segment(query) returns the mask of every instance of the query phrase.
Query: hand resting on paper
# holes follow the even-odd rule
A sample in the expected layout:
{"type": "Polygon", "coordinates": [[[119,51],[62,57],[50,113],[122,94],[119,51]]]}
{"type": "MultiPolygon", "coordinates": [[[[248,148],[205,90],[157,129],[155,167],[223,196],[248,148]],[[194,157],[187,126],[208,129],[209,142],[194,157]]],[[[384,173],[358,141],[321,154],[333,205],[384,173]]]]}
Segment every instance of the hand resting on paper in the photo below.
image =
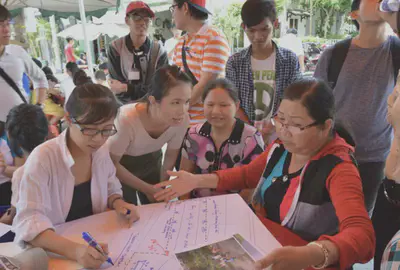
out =
{"type": "Polygon", "coordinates": [[[175,198],[189,193],[193,190],[197,188],[198,176],[182,170],[178,172],[168,171],[167,172],[169,176],[177,177],[174,179],[169,181],[165,181],[155,185],[154,186],[155,189],[164,188],[164,189],[156,193],[154,196],[157,201],[163,201],[167,202],[175,198]]]}
{"type": "Polygon", "coordinates": [[[86,268],[92,269],[96,269],[100,268],[103,263],[106,262],[108,253],[109,253],[108,249],[108,245],[103,243],[99,243],[103,250],[106,254],[106,256],[103,255],[94,248],[90,246],[84,245],[80,245],[76,248],[75,252],[76,260],[79,264],[86,268]]]}
{"type": "Polygon", "coordinates": [[[160,192],[164,189],[158,188],[153,187],[155,186],[150,185],[151,188],[145,192],[144,193],[148,199],[151,203],[157,202],[156,198],[155,200],[155,195],[159,192],[160,192]]]}
{"type": "Polygon", "coordinates": [[[287,246],[287,247],[278,248],[255,264],[255,269],[258,270],[265,269],[271,266],[271,270],[300,270],[305,269],[312,265],[317,265],[323,263],[324,259],[324,254],[319,250],[314,247],[310,246],[296,247],[287,246]]]}
{"type": "Polygon", "coordinates": [[[114,205],[113,205],[116,212],[127,219],[130,227],[132,226],[135,221],[139,220],[139,214],[135,205],[128,203],[121,199],[117,199],[114,203],[114,205]]]}

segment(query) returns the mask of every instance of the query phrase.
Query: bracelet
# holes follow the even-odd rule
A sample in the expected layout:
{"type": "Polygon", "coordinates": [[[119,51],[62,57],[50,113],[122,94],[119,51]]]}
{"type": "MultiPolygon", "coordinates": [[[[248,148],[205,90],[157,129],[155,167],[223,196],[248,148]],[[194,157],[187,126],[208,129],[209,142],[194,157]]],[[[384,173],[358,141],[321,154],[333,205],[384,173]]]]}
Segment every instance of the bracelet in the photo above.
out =
{"type": "Polygon", "coordinates": [[[400,185],[395,182],[395,181],[385,178],[383,181],[383,188],[384,194],[388,202],[398,207],[400,207],[400,185]]]}
{"type": "Polygon", "coordinates": [[[116,201],[120,199],[124,201],[123,197],[121,196],[119,196],[115,198],[110,202],[109,206],[109,210],[110,209],[114,210],[115,208],[114,209],[113,205],[115,202],[116,201]]]}
{"type": "Polygon", "coordinates": [[[311,266],[312,268],[317,269],[324,269],[329,266],[329,252],[322,244],[315,242],[311,242],[306,246],[310,246],[313,245],[320,247],[324,254],[324,262],[320,265],[311,266]]]}

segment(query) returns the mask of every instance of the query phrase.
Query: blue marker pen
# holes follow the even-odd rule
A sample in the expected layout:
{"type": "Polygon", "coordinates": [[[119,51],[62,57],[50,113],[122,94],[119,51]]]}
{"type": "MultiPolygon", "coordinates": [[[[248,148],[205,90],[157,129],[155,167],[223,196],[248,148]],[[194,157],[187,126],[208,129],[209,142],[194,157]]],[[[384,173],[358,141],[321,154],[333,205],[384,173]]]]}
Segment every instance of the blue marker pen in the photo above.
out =
{"type": "MultiPolygon", "coordinates": [[[[94,248],[103,255],[106,255],[101,247],[88,232],[83,232],[82,235],[83,239],[92,247],[94,248]]],[[[107,262],[111,264],[112,265],[114,265],[110,257],[108,257],[107,262]]]]}

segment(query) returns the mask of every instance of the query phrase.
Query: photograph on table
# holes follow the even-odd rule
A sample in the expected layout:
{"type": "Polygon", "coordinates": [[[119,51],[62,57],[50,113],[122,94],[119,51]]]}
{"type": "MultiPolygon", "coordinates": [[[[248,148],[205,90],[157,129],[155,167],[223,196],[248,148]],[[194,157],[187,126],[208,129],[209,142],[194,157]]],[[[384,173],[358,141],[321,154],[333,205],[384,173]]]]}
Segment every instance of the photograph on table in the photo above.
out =
{"type": "Polygon", "coordinates": [[[229,269],[241,270],[250,269],[254,267],[255,260],[254,259],[245,248],[246,245],[257,258],[259,252],[248,242],[240,235],[236,235],[231,238],[192,250],[176,254],[183,270],[206,270],[229,269]],[[245,247],[241,244],[245,244],[245,247]]]}

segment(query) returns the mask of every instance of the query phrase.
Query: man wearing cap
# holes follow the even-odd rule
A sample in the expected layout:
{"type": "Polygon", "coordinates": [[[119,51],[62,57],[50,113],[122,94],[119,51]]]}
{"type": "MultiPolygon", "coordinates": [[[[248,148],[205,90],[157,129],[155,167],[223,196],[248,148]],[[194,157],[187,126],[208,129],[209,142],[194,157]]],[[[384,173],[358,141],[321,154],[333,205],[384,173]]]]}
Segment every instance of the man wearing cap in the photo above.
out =
{"type": "Polygon", "coordinates": [[[334,89],[337,121],[344,123],[354,140],[356,145],[355,154],[363,186],[364,195],[367,209],[371,215],[374,207],[379,187],[384,177],[384,171],[385,161],[390,149],[392,132],[392,128],[386,120],[387,110],[387,98],[394,88],[400,63],[399,59],[394,57],[400,50],[392,48],[398,47],[398,37],[390,36],[385,31],[386,23],[380,16],[378,1],[364,0],[353,0],[351,16],[355,24],[359,30],[359,34],[351,40],[342,41],[325,50],[319,60],[314,76],[322,79],[331,84],[334,89]],[[338,59],[344,59],[337,65],[338,59]],[[337,76],[331,76],[335,72],[337,76]]]}
{"type": "Polygon", "coordinates": [[[205,118],[201,98],[204,89],[207,83],[212,80],[223,74],[230,50],[228,43],[224,35],[215,28],[206,23],[208,16],[212,14],[205,8],[205,0],[174,0],[173,4],[170,9],[177,29],[187,32],[180,38],[174,50],[172,58],[172,62],[185,70],[192,79],[194,86],[190,103],[189,113],[190,117],[190,124],[193,125],[205,122],[205,118]]]}
{"type": "Polygon", "coordinates": [[[126,10],[126,16],[125,21],[130,29],[130,33],[126,36],[113,41],[108,51],[108,64],[110,76],[110,88],[124,104],[138,100],[147,94],[147,90],[152,76],[157,69],[168,64],[168,57],[166,52],[160,43],[152,40],[148,37],[148,33],[149,27],[155,15],[148,5],[141,1],[133,1],[128,6],[126,10]]]}

